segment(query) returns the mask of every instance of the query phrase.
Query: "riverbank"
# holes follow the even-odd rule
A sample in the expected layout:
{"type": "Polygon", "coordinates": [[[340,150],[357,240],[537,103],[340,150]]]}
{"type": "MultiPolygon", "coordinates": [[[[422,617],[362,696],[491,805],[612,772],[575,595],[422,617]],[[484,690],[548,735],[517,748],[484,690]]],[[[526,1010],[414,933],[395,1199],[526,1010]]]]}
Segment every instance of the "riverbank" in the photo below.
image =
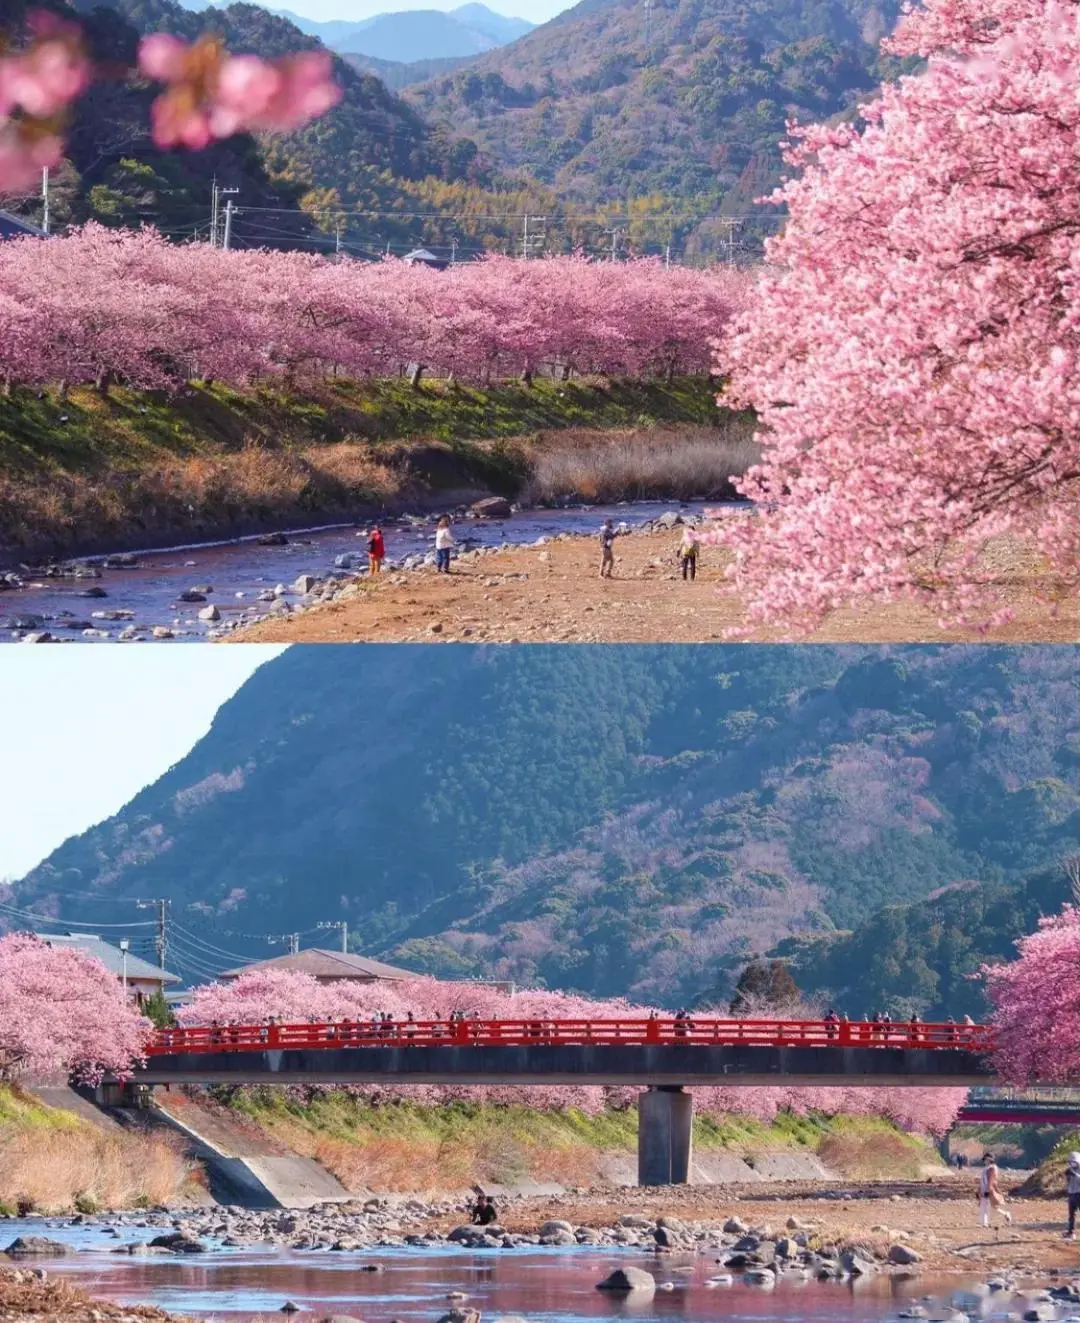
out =
{"type": "Polygon", "coordinates": [[[747,418],[719,415],[707,377],[673,381],[585,379],[562,383],[539,379],[530,388],[516,382],[480,389],[433,381],[412,389],[406,382],[327,380],[290,393],[264,386],[241,392],[219,385],[193,385],[176,397],[114,388],[105,399],[89,388],[74,389],[66,399],[26,392],[0,398],[0,553],[11,560],[80,555],[217,539],[340,519],[365,518],[389,509],[448,504],[493,493],[542,499],[553,493],[593,500],[600,491],[663,497],[722,494],[731,475],[741,473],[753,457],[747,418]]]}
{"type": "MultiPolygon", "coordinates": [[[[722,640],[746,621],[742,602],[722,592],[727,558],[720,549],[703,548],[695,582],[682,582],[676,560],[680,529],[672,529],[637,533],[617,539],[614,578],[601,580],[598,575],[599,547],[595,536],[563,536],[540,545],[465,553],[455,561],[451,575],[439,575],[427,567],[370,580],[365,577],[329,588],[333,599],[256,623],[231,637],[243,642],[455,642],[691,643],[722,640]]],[[[1013,619],[988,631],[942,628],[931,609],[912,603],[865,606],[834,613],[812,636],[815,642],[1076,642],[1080,636],[1080,619],[1075,598],[1065,602],[1056,614],[1034,594],[1053,590],[1032,554],[1016,543],[1001,543],[987,556],[996,576],[996,606],[1011,608],[1013,619]]],[[[753,631],[755,641],[784,641],[782,629],[753,631]]]]}
{"type": "Polygon", "coordinates": [[[193,1192],[190,1188],[197,1175],[196,1167],[186,1159],[181,1147],[165,1134],[129,1131],[87,1105],[87,1117],[42,1102],[31,1093],[6,1085],[0,1085],[0,1213],[10,1216],[20,1208],[42,1211],[74,1209],[88,1214],[102,1208],[127,1208],[180,1202],[193,1192]]]}
{"type": "Polygon", "coordinates": [[[32,1269],[0,1269],[0,1322],[5,1323],[181,1323],[180,1317],[149,1305],[122,1305],[92,1297],[84,1291],[62,1280],[49,1278],[32,1269]]]}

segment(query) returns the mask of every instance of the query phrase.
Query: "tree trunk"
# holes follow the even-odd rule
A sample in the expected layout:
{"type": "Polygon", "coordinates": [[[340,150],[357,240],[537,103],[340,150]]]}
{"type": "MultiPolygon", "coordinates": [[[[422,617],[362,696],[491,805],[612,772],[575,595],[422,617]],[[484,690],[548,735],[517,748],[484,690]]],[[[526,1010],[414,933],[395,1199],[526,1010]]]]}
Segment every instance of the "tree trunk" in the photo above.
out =
{"type": "Polygon", "coordinates": [[[522,384],[527,388],[531,388],[533,383],[533,371],[529,368],[527,368],[522,371],[520,379],[522,384]]]}
{"type": "Polygon", "coordinates": [[[107,398],[112,381],[112,372],[109,370],[104,370],[98,376],[95,381],[95,389],[102,398],[107,398]]]}
{"type": "Polygon", "coordinates": [[[420,381],[424,369],[424,365],[419,363],[410,364],[409,374],[408,378],[410,387],[414,389],[419,389],[420,381]]]}
{"type": "Polygon", "coordinates": [[[61,379],[58,384],[58,402],[66,402],[68,398],[69,385],[67,379],[61,379]]]}

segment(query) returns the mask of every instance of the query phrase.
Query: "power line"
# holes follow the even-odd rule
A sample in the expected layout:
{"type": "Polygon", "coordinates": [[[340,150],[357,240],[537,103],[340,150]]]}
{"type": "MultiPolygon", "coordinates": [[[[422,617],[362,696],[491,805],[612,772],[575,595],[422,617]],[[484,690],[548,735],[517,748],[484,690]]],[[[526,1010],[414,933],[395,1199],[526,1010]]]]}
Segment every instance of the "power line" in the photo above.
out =
{"type": "Polygon", "coordinates": [[[36,923],[69,928],[80,928],[95,931],[107,929],[129,930],[133,928],[155,927],[155,923],[135,921],[128,923],[90,923],[65,919],[54,918],[50,916],[38,914],[0,903],[0,912],[12,917],[30,920],[36,923]]]}

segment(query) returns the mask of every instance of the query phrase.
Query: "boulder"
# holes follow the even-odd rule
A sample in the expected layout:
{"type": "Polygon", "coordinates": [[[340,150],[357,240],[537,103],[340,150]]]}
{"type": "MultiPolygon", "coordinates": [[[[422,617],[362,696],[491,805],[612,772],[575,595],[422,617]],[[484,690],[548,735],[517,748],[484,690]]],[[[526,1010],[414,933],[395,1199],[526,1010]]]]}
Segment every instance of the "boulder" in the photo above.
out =
{"type": "Polygon", "coordinates": [[[81,598],[91,598],[98,599],[108,597],[106,590],[98,586],[92,586],[80,591],[77,595],[81,598]]]}
{"type": "Polygon", "coordinates": [[[21,1257],[44,1256],[53,1257],[65,1256],[73,1252],[70,1246],[48,1238],[30,1235],[18,1237],[9,1244],[3,1252],[11,1258],[21,1257]]]}
{"type": "Polygon", "coordinates": [[[655,1279],[652,1274],[644,1270],[632,1267],[617,1268],[597,1285],[597,1289],[622,1294],[654,1292],[656,1288],[655,1279]]]}
{"type": "Polygon", "coordinates": [[[574,1228],[570,1222],[563,1220],[549,1220],[540,1226],[538,1233],[541,1237],[556,1234],[562,1232],[568,1232],[573,1234],[574,1228]]]}
{"type": "Polygon", "coordinates": [[[748,1229],[745,1223],[737,1217],[733,1216],[724,1221],[722,1229],[726,1234],[745,1234],[748,1229]]]}
{"type": "Polygon", "coordinates": [[[682,515],[675,511],[666,511],[660,515],[653,521],[656,528],[662,530],[669,530],[685,523],[682,515]]]}
{"type": "Polygon", "coordinates": [[[652,1226],[652,1220],[645,1216],[640,1214],[625,1214],[619,1218],[619,1226],[627,1228],[639,1228],[644,1229],[652,1226]]]}
{"type": "Polygon", "coordinates": [[[913,1249],[903,1244],[895,1243],[888,1250],[887,1259],[890,1264],[904,1266],[916,1264],[921,1261],[921,1256],[913,1249]]]}
{"type": "Polygon", "coordinates": [[[786,1259],[796,1258],[799,1254],[800,1248],[796,1241],[789,1237],[781,1237],[775,1243],[774,1251],[777,1258],[786,1259]]]}
{"type": "Polygon", "coordinates": [[[469,509],[469,514],[477,518],[503,519],[511,517],[512,507],[510,501],[503,497],[491,496],[474,503],[469,509]]]}
{"type": "Polygon", "coordinates": [[[876,1271],[876,1266],[872,1261],[853,1250],[846,1250],[840,1256],[840,1266],[847,1273],[853,1276],[869,1275],[876,1271]]]}
{"type": "Polygon", "coordinates": [[[222,618],[217,605],[211,604],[198,610],[198,618],[203,621],[210,622],[217,622],[222,618]]]}
{"type": "Polygon", "coordinates": [[[288,539],[284,533],[278,532],[271,532],[257,537],[256,541],[258,545],[276,547],[287,545],[288,539]]]}
{"type": "Polygon", "coordinates": [[[318,582],[318,580],[313,574],[306,573],[298,576],[293,585],[294,590],[301,595],[305,595],[311,592],[318,582]]]}
{"type": "Polygon", "coordinates": [[[190,588],[182,591],[178,594],[176,600],[181,602],[192,603],[204,602],[207,600],[205,592],[194,588],[190,588]]]}
{"type": "Polygon", "coordinates": [[[1039,1302],[1024,1311],[1023,1316],[1025,1323],[1049,1323],[1057,1318],[1057,1309],[1051,1302],[1039,1302]]]}
{"type": "Polygon", "coordinates": [[[540,1245],[549,1246],[570,1246],[578,1243],[576,1234],[571,1230],[559,1230],[548,1234],[539,1236],[540,1245]]]}
{"type": "Polygon", "coordinates": [[[186,1232],[174,1231],[153,1238],[149,1243],[151,1248],[161,1247],[176,1253],[201,1253],[206,1252],[206,1246],[199,1240],[186,1232]]]}

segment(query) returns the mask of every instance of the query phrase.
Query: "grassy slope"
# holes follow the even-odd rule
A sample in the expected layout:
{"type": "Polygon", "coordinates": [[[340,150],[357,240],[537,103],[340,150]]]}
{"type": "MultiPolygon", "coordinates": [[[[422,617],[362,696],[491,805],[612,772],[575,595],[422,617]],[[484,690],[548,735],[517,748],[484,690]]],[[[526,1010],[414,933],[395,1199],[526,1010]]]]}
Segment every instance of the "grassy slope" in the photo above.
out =
{"type": "Polygon", "coordinates": [[[102,541],[140,543],[159,535],[203,536],[344,512],[457,488],[489,489],[511,494],[519,489],[529,468],[529,440],[539,432],[583,428],[646,428],[665,423],[716,424],[718,415],[705,378],[673,382],[537,382],[530,388],[511,382],[483,390],[429,382],[416,391],[403,382],[328,381],[291,394],[270,387],[241,392],[219,385],[192,388],[177,398],[115,390],[105,401],[90,389],[76,390],[66,402],[24,391],[0,402],[0,546],[73,548],[102,541]]]}
{"type": "Polygon", "coordinates": [[[60,1211],[74,1208],[86,1212],[101,1208],[126,1208],[177,1201],[190,1177],[190,1170],[178,1147],[167,1138],[100,1129],[62,1109],[48,1106],[11,1086],[0,1084],[0,1212],[11,1214],[21,1207],[38,1211],[60,1211]]]}
{"type": "MultiPolygon", "coordinates": [[[[241,1090],[230,1095],[229,1104],[292,1149],[318,1159],[349,1187],[410,1190],[463,1187],[477,1182],[512,1183],[527,1177],[580,1186],[600,1180],[598,1162],[603,1153],[634,1153],[637,1145],[637,1109],[609,1110],[593,1117],[573,1110],[562,1113],[535,1111],[525,1107],[459,1103],[440,1107],[405,1104],[376,1105],[342,1091],[331,1091],[304,1102],[276,1089],[241,1090]]],[[[928,1141],[901,1133],[887,1121],[863,1117],[798,1117],[782,1112],[770,1126],[745,1116],[716,1117],[699,1114],[695,1119],[695,1144],[698,1151],[726,1151],[736,1156],[782,1151],[818,1153],[833,1169],[856,1176],[917,1176],[940,1160],[928,1141]]]]}

